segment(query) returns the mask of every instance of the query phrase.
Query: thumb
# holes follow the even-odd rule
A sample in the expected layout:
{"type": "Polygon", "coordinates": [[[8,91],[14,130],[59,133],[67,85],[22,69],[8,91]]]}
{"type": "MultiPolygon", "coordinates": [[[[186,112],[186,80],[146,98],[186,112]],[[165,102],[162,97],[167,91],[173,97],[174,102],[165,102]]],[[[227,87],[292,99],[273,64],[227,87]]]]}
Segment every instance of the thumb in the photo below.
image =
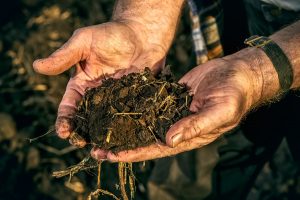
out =
{"type": "Polygon", "coordinates": [[[181,142],[197,137],[202,139],[204,144],[211,142],[219,136],[219,133],[227,131],[235,127],[235,120],[232,120],[229,113],[230,112],[225,106],[221,105],[219,106],[214,106],[207,108],[203,108],[199,113],[191,115],[187,117],[180,120],[172,126],[169,130],[166,135],[166,142],[168,146],[173,147],[177,146],[181,142]]]}
{"type": "Polygon", "coordinates": [[[91,38],[87,36],[88,32],[86,31],[75,31],[73,35],[61,48],[57,50],[47,58],[35,60],[33,64],[33,67],[36,72],[47,75],[56,75],[61,73],[67,70],[80,61],[86,59],[87,57],[87,53],[86,53],[89,42],[87,39],[91,38]]]}

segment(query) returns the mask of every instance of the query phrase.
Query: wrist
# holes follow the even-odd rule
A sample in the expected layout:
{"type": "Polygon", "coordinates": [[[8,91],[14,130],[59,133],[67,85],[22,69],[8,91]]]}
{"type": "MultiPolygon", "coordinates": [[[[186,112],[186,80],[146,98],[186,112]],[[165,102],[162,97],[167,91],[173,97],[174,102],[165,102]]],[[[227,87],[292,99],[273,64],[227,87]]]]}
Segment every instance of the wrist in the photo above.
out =
{"type": "Polygon", "coordinates": [[[179,18],[184,1],[185,0],[168,0],[164,1],[158,0],[148,0],[150,1],[138,0],[134,1],[128,0],[119,0],[116,5],[113,13],[112,20],[117,22],[121,22],[125,24],[135,31],[138,38],[143,42],[144,48],[150,49],[154,51],[160,51],[166,54],[170,47],[175,34],[176,29],[179,18]]]}
{"type": "Polygon", "coordinates": [[[142,23],[133,19],[124,19],[118,18],[120,19],[114,19],[113,22],[121,24],[125,26],[130,29],[133,34],[134,32],[135,38],[139,46],[143,51],[147,51],[147,52],[155,50],[157,54],[158,53],[162,55],[166,55],[169,47],[171,43],[171,41],[167,40],[163,41],[160,37],[158,32],[156,35],[147,27],[142,23]]]}
{"type": "Polygon", "coordinates": [[[227,59],[234,60],[234,62],[238,62],[238,64],[243,72],[247,78],[247,85],[249,92],[250,103],[250,107],[254,107],[257,105],[269,100],[275,96],[279,94],[280,86],[277,73],[271,61],[264,51],[258,48],[254,47],[249,47],[251,48],[246,48],[234,54],[230,55],[227,59]]]}

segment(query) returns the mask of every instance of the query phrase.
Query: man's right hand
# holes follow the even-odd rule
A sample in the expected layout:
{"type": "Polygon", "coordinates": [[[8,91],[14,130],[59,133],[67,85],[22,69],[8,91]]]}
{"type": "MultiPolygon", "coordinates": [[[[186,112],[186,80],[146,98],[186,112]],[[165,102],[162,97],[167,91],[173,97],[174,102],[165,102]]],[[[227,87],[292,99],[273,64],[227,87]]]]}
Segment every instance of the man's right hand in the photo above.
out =
{"type": "MultiPolygon", "coordinates": [[[[33,65],[35,70],[41,74],[50,75],[57,75],[76,65],[76,69],[74,74],[68,83],[66,90],[58,110],[58,116],[56,122],[56,131],[61,138],[69,138],[73,128],[70,120],[73,116],[76,110],[77,106],[87,88],[99,86],[105,77],[109,77],[118,78],[124,75],[132,72],[143,71],[145,67],[149,67],[155,73],[159,72],[164,65],[165,57],[173,39],[184,0],[167,0],[163,1],[159,0],[118,0],[116,3],[111,22],[99,25],[78,29],[69,40],[68,42],[50,56],[44,59],[36,60],[33,65]]],[[[102,159],[106,157],[106,152],[95,148],[92,151],[92,156],[97,159],[102,159]]],[[[84,141],[78,146],[86,145],[84,141]]]]}
{"type": "Polygon", "coordinates": [[[76,64],[76,69],[74,74],[69,81],[64,95],[58,110],[58,116],[56,122],[56,130],[59,136],[64,139],[69,137],[72,131],[72,127],[70,121],[76,110],[77,104],[81,99],[85,92],[86,88],[94,87],[100,85],[103,78],[108,77],[118,78],[125,74],[142,70],[146,67],[150,67],[155,72],[159,71],[164,64],[164,59],[166,54],[166,50],[154,44],[145,44],[141,41],[146,41],[146,38],[142,38],[135,33],[142,30],[134,30],[135,26],[131,26],[130,22],[110,22],[103,24],[84,28],[76,30],[71,38],[59,49],[47,58],[36,60],[33,65],[36,72],[47,75],[57,75],[67,70],[76,64]]]}

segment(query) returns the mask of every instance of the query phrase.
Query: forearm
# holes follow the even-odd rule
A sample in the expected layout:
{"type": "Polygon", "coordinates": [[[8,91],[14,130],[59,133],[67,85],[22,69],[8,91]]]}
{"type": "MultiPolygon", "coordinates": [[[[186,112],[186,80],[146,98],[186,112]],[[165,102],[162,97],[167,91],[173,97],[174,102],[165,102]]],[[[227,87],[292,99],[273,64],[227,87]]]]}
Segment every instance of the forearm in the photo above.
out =
{"type": "Polygon", "coordinates": [[[295,23],[276,33],[270,37],[273,40],[280,46],[287,56],[292,64],[294,77],[293,79],[293,83],[291,87],[293,89],[300,87],[300,19],[299,21],[295,23]]]}
{"type": "MultiPolygon", "coordinates": [[[[253,103],[256,104],[265,101],[274,97],[281,93],[280,86],[279,82],[278,75],[271,61],[267,55],[260,48],[251,47],[242,50],[228,57],[231,59],[237,59],[249,67],[252,74],[253,86],[253,103]]],[[[293,83],[290,89],[294,89],[300,87],[300,47],[299,49],[300,41],[300,21],[299,21],[279,31],[271,36],[270,37],[273,41],[279,45],[284,52],[288,58],[292,66],[294,78],[293,79],[293,83]]]]}
{"type": "Polygon", "coordinates": [[[176,28],[184,1],[184,0],[123,0],[118,0],[115,6],[113,14],[112,20],[116,21],[127,22],[134,22],[132,23],[128,23],[130,27],[138,31],[138,34],[141,40],[146,40],[144,45],[151,44],[158,45],[166,52],[167,52],[171,44],[175,34],[176,28]]]}

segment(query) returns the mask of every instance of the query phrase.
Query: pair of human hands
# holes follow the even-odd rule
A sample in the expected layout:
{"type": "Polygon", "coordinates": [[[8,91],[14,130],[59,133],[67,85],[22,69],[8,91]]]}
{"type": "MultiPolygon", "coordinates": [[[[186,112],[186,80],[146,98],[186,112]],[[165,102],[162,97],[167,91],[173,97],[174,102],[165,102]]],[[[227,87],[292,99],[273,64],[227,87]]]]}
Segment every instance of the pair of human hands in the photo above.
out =
{"type": "MultiPolygon", "coordinates": [[[[251,107],[255,103],[256,95],[253,89],[254,77],[252,72],[248,68],[247,64],[232,56],[224,59],[216,59],[193,69],[180,79],[179,83],[186,85],[193,98],[190,108],[193,114],[179,121],[170,127],[166,135],[166,144],[156,143],[149,146],[127,151],[123,151],[116,154],[95,148],[91,150],[91,155],[98,160],[106,159],[112,162],[134,162],[170,156],[204,146],[212,142],[225,132],[237,126],[242,117],[251,107]]],[[[86,89],[100,85],[104,77],[119,78],[127,73],[143,71],[145,67],[150,67],[155,74],[163,68],[167,50],[158,44],[147,43],[147,38],[142,38],[136,33],[139,31],[127,24],[116,22],[110,22],[104,24],[83,28],[76,31],[67,43],[47,58],[37,60],[32,64],[36,72],[47,75],[57,75],[76,65],[76,70],[67,85],[66,91],[59,106],[56,124],[56,131],[59,137],[66,139],[70,136],[72,129],[71,119],[76,110],[77,104],[83,96],[86,89]]]]}

